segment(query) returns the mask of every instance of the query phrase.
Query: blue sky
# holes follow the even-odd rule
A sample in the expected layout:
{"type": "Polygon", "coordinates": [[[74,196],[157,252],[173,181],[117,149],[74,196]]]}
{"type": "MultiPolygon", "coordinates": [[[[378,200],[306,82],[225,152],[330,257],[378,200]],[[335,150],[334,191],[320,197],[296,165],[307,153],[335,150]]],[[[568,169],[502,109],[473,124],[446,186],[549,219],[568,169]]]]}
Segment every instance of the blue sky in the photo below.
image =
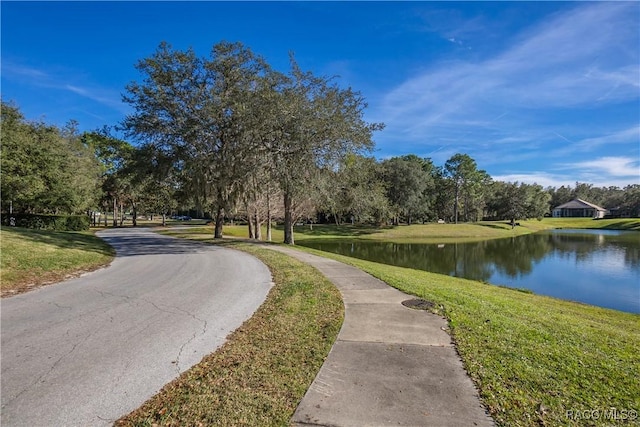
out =
{"type": "Polygon", "coordinates": [[[558,186],[585,182],[600,186],[640,185],[640,2],[154,2],[1,2],[1,88],[3,101],[14,101],[28,119],[60,125],[75,118],[83,131],[118,124],[131,109],[120,101],[126,84],[140,77],[133,64],[152,54],[163,40],[180,50],[192,47],[202,56],[208,55],[212,45],[222,40],[243,42],[277,69],[287,71],[289,51],[293,51],[302,67],[319,75],[340,76],[337,83],[359,90],[369,103],[366,120],[386,123],[386,129],[375,135],[377,158],[414,153],[441,165],[456,152],[467,153],[495,179],[558,186]]]}

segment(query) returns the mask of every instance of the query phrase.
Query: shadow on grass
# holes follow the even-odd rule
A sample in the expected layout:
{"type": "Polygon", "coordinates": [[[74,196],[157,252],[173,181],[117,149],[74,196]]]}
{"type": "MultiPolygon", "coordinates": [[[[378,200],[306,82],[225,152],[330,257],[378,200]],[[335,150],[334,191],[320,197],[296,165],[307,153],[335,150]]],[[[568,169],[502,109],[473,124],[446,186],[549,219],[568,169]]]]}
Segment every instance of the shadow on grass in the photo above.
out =
{"type": "Polygon", "coordinates": [[[498,222],[493,224],[482,222],[476,222],[478,223],[474,223],[474,225],[478,225],[484,227],[501,230],[507,230],[511,228],[511,226],[509,222],[498,222]]]}
{"type": "Polygon", "coordinates": [[[47,244],[64,249],[77,249],[109,256],[115,255],[114,249],[107,244],[101,239],[89,233],[64,231],[53,231],[37,230],[14,227],[3,227],[3,233],[16,236],[22,240],[30,242],[47,244]]]}
{"type": "Polygon", "coordinates": [[[614,224],[610,224],[603,227],[601,228],[605,229],[624,230],[636,231],[640,231],[640,220],[636,220],[638,221],[632,221],[614,224]]]}
{"type": "MultiPolygon", "coordinates": [[[[321,238],[326,236],[337,237],[356,237],[381,233],[394,227],[388,226],[375,227],[373,226],[349,225],[342,225],[338,226],[334,225],[326,225],[314,225],[312,230],[309,225],[307,225],[294,227],[294,232],[310,238],[321,238]]],[[[282,225],[277,227],[282,230],[282,225]]]]}

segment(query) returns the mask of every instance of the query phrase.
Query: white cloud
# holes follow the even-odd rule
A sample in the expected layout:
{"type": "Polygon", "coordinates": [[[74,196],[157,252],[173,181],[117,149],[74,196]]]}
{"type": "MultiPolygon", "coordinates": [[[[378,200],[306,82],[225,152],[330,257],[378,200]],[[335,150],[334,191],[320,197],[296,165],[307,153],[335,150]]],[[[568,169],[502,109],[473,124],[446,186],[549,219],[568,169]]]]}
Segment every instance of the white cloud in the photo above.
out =
{"type": "Polygon", "coordinates": [[[584,149],[592,149],[600,146],[614,144],[626,144],[631,142],[640,143],[640,126],[633,126],[633,127],[598,137],[588,138],[579,141],[580,146],[584,149]]]}
{"type": "Polygon", "coordinates": [[[44,70],[24,65],[8,60],[4,60],[2,64],[2,70],[3,78],[36,87],[61,90],[73,93],[121,112],[129,112],[128,107],[121,102],[121,98],[120,91],[89,82],[87,78],[80,71],[54,67],[50,70],[44,70]],[[84,82],[83,86],[77,83],[77,82],[84,82]]]}
{"type": "Polygon", "coordinates": [[[112,91],[97,87],[88,88],[67,84],[64,85],[64,89],[68,90],[78,95],[99,103],[117,110],[124,112],[128,111],[127,107],[121,102],[120,95],[112,91]]]}
{"type": "Polygon", "coordinates": [[[573,186],[576,180],[572,180],[564,176],[551,174],[544,172],[529,172],[527,173],[518,173],[492,176],[494,181],[513,182],[532,184],[537,184],[546,188],[547,187],[573,186]]]}
{"type": "Polygon", "coordinates": [[[447,41],[448,41],[459,46],[464,46],[464,42],[462,40],[458,39],[454,38],[456,37],[452,37],[447,39],[447,41]]]}
{"type": "Polygon", "coordinates": [[[574,186],[576,182],[583,182],[592,184],[597,187],[605,187],[614,186],[622,188],[630,184],[640,184],[640,159],[618,156],[602,157],[591,160],[571,163],[560,163],[552,165],[555,172],[538,171],[511,173],[492,176],[495,181],[516,182],[531,184],[536,183],[545,187],[574,186]]]}
{"type": "Polygon", "coordinates": [[[51,79],[49,75],[43,71],[30,67],[14,63],[9,61],[3,60],[2,68],[2,72],[4,76],[9,76],[15,78],[26,78],[34,80],[46,80],[51,79]]]}
{"type": "Polygon", "coordinates": [[[635,125],[622,130],[612,129],[606,133],[596,136],[585,138],[579,138],[572,140],[557,132],[551,130],[551,133],[557,137],[556,141],[561,143],[552,146],[548,153],[551,158],[564,158],[587,153],[597,153],[602,150],[606,152],[618,152],[621,150],[628,152],[637,152],[640,147],[640,125],[635,125]]]}
{"type": "Polygon", "coordinates": [[[68,84],[64,87],[68,90],[82,96],[86,96],[85,97],[89,95],[89,92],[85,89],[71,85],[68,84]]]}
{"type": "Polygon", "coordinates": [[[640,182],[640,160],[626,157],[603,157],[593,160],[585,161],[569,164],[564,164],[564,167],[570,169],[583,170],[587,173],[596,174],[603,174],[614,177],[632,177],[636,182],[640,182]]]}
{"type": "Polygon", "coordinates": [[[631,184],[640,184],[640,179],[636,174],[636,178],[631,180],[626,176],[615,176],[609,175],[600,171],[589,169],[578,171],[573,169],[562,172],[553,173],[538,171],[501,174],[492,176],[494,181],[515,182],[530,184],[537,184],[545,187],[575,186],[576,182],[588,183],[598,187],[616,187],[623,188],[631,184]]]}

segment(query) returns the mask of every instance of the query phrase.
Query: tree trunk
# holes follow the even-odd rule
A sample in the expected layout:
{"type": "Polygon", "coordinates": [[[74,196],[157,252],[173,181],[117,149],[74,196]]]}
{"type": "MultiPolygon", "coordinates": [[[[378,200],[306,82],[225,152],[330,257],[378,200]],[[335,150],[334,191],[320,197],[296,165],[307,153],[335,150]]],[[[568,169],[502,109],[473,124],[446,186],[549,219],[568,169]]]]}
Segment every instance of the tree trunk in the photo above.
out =
{"type": "MultiPolygon", "coordinates": [[[[249,239],[254,239],[255,237],[255,235],[253,225],[253,220],[252,216],[248,214],[247,216],[248,235],[249,239]]],[[[248,209],[247,212],[248,213],[248,209]]]]}
{"type": "Polygon", "coordinates": [[[163,211],[162,216],[162,226],[165,227],[166,225],[166,215],[163,211]]]}
{"type": "Polygon", "coordinates": [[[254,219],[254,233],[255,239],[260,240],[262,239],[261,230],[261,223],[258,208],[256,204],[254,219]]]}
{"type": "Polygon", "coordinates": [[[469,222],[470,211],[469,204],[470,206],[469,200],[468,189],[465,195],[464,204],[464,220],[465,222],[469,222]]]}
{"type": "Polygon", "coordinates": [[[117,212],[117,201],[115,197],[114,196],[113,203],[113,227],[117,227],[118,223],[117,212]]]}
{"type": "Polygon", "coordinates": [[[287,244],[294,245],[293,225],[292,204],[291,195],[287,192],[285,192],[284,197],[284,208],[285,212],[284,219],[284,243],[287,244]]]}
{"type": "Polygon", "coordinates": [[[223,236],[222,232],[223,230],[224,212],[222,207],[218,207],[216,215],[215,226],[214,238],[217,239],[221,239],[223,236]]]}
{"type": "Polygon", "coordinates": [[[132,212],[133,216],[132,221],[133,227],[136,227],[137,225],[137,213],[136,204],[134,203],[132,203],[132,212]]]}
{"type": "Polygon", "coordinates": [[[455,224],[458,224],[458,214],[459,194],[459,190],[456,186],[455,194],[454,207],[454,220],[455,224]]]}
{"type": "Polygon", "coordinates": [[[120,221],[120,227],[122,227],[124,223],[124,209],[122,204],[121,202],[119,207],[120,221]]]}
{"type": "Polygon", "coordinates": [[[272,241],[272,231],[271,214],[270,193],[268,188],[267,193],[267,241],[272,241]]]}

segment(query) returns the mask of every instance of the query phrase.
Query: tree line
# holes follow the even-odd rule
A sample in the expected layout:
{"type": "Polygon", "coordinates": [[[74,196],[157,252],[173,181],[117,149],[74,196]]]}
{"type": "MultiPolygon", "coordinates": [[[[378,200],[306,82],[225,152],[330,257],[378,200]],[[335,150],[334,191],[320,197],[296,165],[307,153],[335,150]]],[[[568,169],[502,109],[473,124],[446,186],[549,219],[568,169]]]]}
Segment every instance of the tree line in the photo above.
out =
{"type": "Polygon", "coordinates": [[[616,208],[619,214],[630,216],[640,216],[640,185],[635,184],[624,187],[596,187],[591,184],[577,182],[574,187],[566,186],[545,188],[537,184],[495,181],[486,171],[479,169],[474,159],[467,154],[457,153],[447,160],[444,165],[435,165],[431,159],[410,155],[395,157],[379,161],[372,158],[357,156],[348,157],[337,171],[331,173],[325,197],[318,198],[317,208],[322,220],[331,220],[338,224],[346,220],[382,224],[390,222],[394,224],[443,220],[447,222],[473,222],[481,220],[499,220],[540,219],[551,214],[553,208],[574,199],[579,198],[606,208],[616,208]]]}
{"type": "Polygon", "coordinates": [[[80,134],[74,121],[62,128],[25,120],[17,106],[2,101],[2,184],[3,212],[8,202],[18,211],[44,213],[113,212],[114,226],[127,210],[135,221],[139,213],[157,213],[164,216],[182,207],[190,208],[215,220],[215,237],[222,237],[224,219],[242,218],[247,221],[251,237],[260,238],[262,225],[266,224],[268,240],[273,219],[284,222],[285,243],[294,243],[293,225],[300,220],[345,223],[399,224],[440,220],[457,223],[491,219],[543,218],[552,207],[577,197],[608,207],[625,207],[638,212],[640,186],[598,188],[577,182],[575,188],[543,188],[538,185],[496,182],[469,156],[460,152],[438,167],[429,159],[409,155],[380,160],[371,157],[374,133],[385,126],[380,123],[368,123],[362,118],[367,104],[359,92],[339,87],[333,79],[320,77],[301,69],[291,55],[289,72],[274,71],[265,60],[240,43],[221,42],[213,46],[209,57],[199,57],[191,50],[178,51],[163,42],[154,54],[135,65],[142,78],[127,85],[122,99],[134,109],[115,129],[105,128],[80,134]],[[124,138],[115,137],[116,129],[124,138]]]}

